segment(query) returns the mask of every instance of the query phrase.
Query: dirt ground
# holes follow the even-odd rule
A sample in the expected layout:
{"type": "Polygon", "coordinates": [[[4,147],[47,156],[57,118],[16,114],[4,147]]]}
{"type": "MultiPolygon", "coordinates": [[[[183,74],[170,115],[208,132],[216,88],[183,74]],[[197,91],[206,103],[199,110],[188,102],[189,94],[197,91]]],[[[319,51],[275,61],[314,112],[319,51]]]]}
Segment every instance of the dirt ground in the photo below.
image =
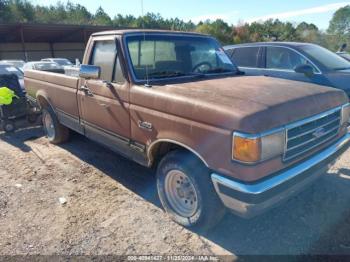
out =
{"type": "Polygon", "coordinates": [[[37,127],[24,129],[10,135],[0,133],[0,255],[14,255],[35,254],[50,255],[54,254],[75,255],[135,255],[158,254],[189,255],[231,255],[238,258],[243,255],[310,254],[350,254],[350,149],[345,153],[332,170],[307,190],[275,209],[257,218],[246,220],[227,214],[221,223],[209,232],[204,234],[187,230],[171,221],[162,210],[157,196],[153,171],[140,166],[121,157],[75,133],[69,142],[60,146],[55,146],[48,143],[41,130],[37,127]],[[67,200],[63,205],[58,199],[63,197],[67,200]]]}

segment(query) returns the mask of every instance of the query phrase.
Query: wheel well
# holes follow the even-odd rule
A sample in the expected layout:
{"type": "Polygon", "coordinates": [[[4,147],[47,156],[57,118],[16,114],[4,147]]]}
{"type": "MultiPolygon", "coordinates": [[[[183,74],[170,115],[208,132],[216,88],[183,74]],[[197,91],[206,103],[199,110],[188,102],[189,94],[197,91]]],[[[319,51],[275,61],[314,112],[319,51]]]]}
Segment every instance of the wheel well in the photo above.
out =
{"type": "Polygon", "coordinates": [[[157,143],[150,148],[149,154],[149,158],[151,162],[152,167],[156,167],[162,158],[168,153],[175,150],[181,150],[186,151],[190,153],[197,158],[207,166],[208,166],[206,162],[200,157],[200,155],[193,150],[183,145],[178,144],[173,142],[167,142],[163,141],[157,143]]]}
{"type": "Polygon", "coordinates": [[[50,107],[50,105],[46,98],[42,96],[38,96],[37,98],[37,102],[40,107],[41,108],[45,108],[50,107]]]}

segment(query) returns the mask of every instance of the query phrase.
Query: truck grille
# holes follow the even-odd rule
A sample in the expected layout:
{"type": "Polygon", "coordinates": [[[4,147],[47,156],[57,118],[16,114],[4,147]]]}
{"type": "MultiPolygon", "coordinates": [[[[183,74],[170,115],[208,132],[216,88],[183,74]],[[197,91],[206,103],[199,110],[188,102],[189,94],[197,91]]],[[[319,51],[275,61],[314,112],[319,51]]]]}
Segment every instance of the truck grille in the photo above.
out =
{"type": "Polygon", "coordinates": [[[320,145],[335,137],[338,134],[340,125],[341,117],[341,111],[340,109],[323,114],[318,117],[310,118],[310,120],[306,120],[286,128],[286,147],[283,160],[285,161],[291,160],[297,157],[299,157],[320,145]]]}

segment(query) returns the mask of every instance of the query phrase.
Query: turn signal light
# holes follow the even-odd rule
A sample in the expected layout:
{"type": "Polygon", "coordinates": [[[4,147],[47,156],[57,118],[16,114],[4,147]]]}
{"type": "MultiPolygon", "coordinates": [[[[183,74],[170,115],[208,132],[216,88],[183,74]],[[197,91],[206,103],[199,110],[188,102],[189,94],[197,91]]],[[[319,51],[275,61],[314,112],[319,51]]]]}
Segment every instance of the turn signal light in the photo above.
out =
{"type": "Polygon", "coordinates": [[[260,160],[261,154],[261,139],[259,138],[248,138],[236,136],[233,136],[233,148],[232,153],[233,159],[235,159],[244,162],[256,162],[260,160]]]}

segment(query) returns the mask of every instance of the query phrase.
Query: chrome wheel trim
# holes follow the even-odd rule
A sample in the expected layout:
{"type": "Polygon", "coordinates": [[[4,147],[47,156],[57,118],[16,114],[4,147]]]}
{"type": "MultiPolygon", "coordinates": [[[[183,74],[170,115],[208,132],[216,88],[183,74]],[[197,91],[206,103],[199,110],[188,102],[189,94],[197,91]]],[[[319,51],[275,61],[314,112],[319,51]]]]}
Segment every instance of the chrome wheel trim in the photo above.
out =
{"type": "Polygon", "coordinates": [[[55,129],[52,117],[51,116],[49,113],[45,113],[43,120],[43,122],[47,136],[49,137],[47,138],[54,138],[55,136],[55,129]]]}
{"type": "Polygon", "coordinates": [[[174,211],[178,214],[183,217],[190,217],[194,215],[198,209],[198,198],[197,193],[195,187],[188,176],[180,170],[170,170],[166,176],[165,181],[165,194],[169,204],[174,211]]]}

